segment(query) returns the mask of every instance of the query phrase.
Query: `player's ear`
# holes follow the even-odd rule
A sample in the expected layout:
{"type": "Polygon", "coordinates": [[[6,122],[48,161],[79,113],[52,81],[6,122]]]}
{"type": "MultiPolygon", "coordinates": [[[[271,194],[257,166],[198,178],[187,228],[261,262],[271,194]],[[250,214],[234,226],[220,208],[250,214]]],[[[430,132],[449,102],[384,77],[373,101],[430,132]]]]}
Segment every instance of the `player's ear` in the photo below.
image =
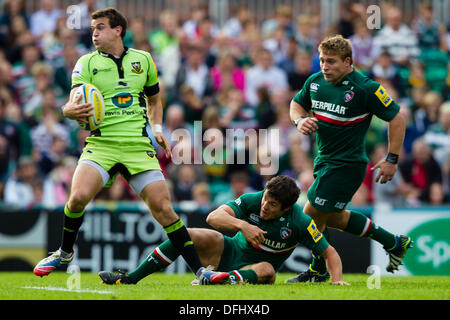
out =
{"type": "Polygon", "coordinates": [[[351,66],[352,64],[352,58],[350,57],[346,57],[344,60],[344,64],[347,66],[351,66]]]}

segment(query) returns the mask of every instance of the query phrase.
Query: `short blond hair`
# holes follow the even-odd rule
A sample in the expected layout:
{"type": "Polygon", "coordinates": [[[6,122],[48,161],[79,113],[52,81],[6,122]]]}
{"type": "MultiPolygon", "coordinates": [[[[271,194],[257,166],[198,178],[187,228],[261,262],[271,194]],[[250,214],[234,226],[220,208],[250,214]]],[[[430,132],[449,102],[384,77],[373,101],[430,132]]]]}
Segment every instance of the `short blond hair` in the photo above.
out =
{"type": "Polygon", "coordinates": [[[341,35],[335,35],[326,38],[320,43],[318,49],[320,53],[326,54],[337,55],[344,61],[348,56],[353,64],[352,55],[352,46],[350,40],[346,39],[341,35]]]}

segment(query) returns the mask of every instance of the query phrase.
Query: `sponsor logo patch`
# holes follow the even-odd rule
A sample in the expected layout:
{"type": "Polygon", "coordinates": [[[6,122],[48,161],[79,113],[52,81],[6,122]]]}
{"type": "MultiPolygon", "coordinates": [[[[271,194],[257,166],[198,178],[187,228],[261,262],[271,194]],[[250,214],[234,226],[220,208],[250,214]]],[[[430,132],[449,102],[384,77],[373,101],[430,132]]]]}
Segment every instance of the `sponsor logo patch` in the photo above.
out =
{"type": "Polygon", "coordinates": [[[385,107],[388,107],[392,101],[392,99],[387,93],[385,89],[381,84],[377,90],[376,90],[375,94],[380,101],[382,102],[385,107]]]}
{"type": "Polygon", "coordinates": [[[313,220],[307,228],[308,231],[312,237],[315,243],[316,241],[316,243],[322,238],[322,234],[318,229],[313,220]]]}

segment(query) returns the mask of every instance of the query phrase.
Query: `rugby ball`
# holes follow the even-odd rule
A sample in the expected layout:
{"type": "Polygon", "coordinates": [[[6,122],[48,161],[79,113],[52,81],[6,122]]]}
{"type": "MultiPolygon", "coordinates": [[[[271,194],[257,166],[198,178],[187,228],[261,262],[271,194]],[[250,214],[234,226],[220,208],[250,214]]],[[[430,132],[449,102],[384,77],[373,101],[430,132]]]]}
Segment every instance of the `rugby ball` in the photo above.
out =
{"type": "Polygon", "coordinates": [[[91,131],[96,130],[101,124],[104,118],[105,110],[105,105],[103,97],[101,93],[94,85],[90,84],[83,84],[77,88],[73,97],[74,101],[81,95],[82,97],[79,103],[81,104],[90,103],[93,108],[90,112],[93,115],[85,119],[89,122],[87,124],[81,121],[77,121],[78,125],[83,129],[91,131]]]}

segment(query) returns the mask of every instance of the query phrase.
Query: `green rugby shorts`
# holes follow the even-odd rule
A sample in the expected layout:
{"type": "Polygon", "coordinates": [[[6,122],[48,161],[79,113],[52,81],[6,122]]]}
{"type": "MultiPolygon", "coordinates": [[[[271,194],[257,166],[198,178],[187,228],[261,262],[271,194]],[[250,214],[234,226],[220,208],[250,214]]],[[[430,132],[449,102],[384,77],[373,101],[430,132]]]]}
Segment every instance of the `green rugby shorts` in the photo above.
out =
{"type": "Polygon", "coordinates": [[[328,162],[324,163],[316,164],[314,168],[314,181],[307,193],[308,200],[313,207],[323,212],[340,212],[345,208],[361,185],[365,177],[367,164],[363,163],[341,164],[333,164],[328,162]]]}
{"type": "Polygon", "coordinates": [[[92,161],[99,165],[108,172],[110,178],[105,187],[111,186],[115,178],[120,173],[128,182],[130,177],[139,173],[151,170],[161,170],[158,160],[156,156],[156,152],[148,137],[132,137],[128,138],[120,137],[89,137],[85,139],[87,143],[79,159],[79,162],[86,161],[92,161]]]}

